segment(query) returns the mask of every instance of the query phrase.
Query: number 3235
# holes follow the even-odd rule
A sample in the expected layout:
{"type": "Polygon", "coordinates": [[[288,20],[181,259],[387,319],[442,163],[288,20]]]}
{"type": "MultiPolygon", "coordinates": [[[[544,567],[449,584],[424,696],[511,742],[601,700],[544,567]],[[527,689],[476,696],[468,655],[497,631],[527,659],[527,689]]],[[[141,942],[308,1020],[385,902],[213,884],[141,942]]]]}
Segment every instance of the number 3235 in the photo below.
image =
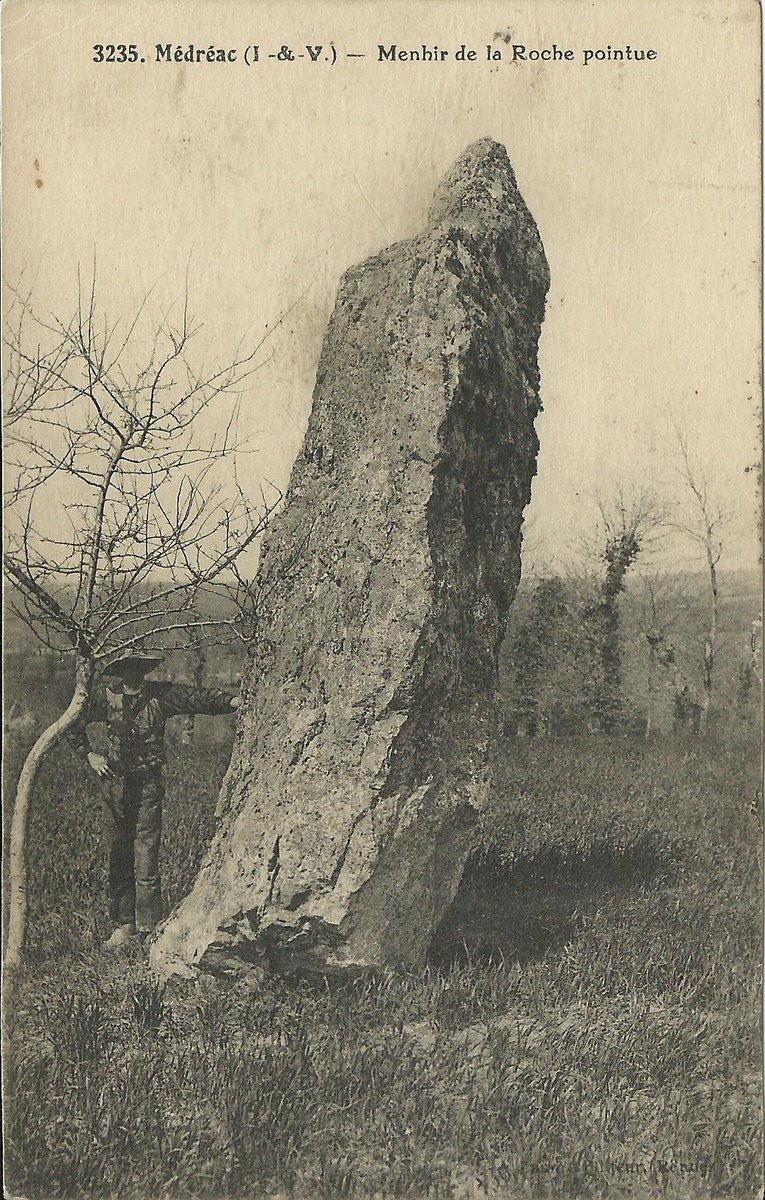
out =
{"type": "Polygon", "coordinates": [[[96,44],[93,48],[93,62],[98,63],[104,62],[121,63],[139,61],[139,53],[137,45],[133,44],[104,45],[96,44]]]}

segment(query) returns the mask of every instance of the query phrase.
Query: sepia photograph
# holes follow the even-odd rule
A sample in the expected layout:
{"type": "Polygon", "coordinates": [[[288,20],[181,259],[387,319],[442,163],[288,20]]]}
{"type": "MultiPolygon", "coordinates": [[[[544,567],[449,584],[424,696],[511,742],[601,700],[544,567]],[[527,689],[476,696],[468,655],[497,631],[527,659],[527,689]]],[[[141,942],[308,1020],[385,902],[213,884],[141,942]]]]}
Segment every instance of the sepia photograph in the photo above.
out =
{"type": "Polygon", "coordinates": [[[4,1195],[13,1200],[341,1200],[752,1200],[763,1195],[762,337],[761,8],[751,0],[317,0],[7,0],[2,10],[3,194],[3,772],[2,1079],[4,1195]]]}

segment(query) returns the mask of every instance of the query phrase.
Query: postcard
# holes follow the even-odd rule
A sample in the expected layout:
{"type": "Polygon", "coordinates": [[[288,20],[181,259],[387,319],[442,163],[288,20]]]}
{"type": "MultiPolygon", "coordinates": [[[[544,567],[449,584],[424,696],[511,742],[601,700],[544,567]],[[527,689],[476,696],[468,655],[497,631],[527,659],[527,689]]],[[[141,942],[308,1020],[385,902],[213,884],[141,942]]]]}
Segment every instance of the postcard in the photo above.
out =
{"type": "Polygon", "coordinates": [[[456,1200],[751,1197],[762,1192],[761,8],[750,0],[390,0],[150,0],[8,0],[3,9],[4,613],[3,1083],[5,1192],[10,1197],[447,1197],[456,1200]]]}

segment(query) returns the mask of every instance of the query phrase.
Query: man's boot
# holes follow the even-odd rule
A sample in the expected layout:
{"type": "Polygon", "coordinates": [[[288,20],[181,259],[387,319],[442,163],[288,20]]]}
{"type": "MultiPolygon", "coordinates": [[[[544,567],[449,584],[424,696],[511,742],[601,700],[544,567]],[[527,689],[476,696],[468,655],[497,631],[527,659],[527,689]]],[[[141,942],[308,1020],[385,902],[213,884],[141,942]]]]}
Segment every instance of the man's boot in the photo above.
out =
{"type": "Polygon", "coordinates": [[[118,925],[114,930],[111,935],[103,944],[103,948],[109,950],[118,949],[126,946],[132,944],[136,936],[136,929],[133,923],[118,925]]]}

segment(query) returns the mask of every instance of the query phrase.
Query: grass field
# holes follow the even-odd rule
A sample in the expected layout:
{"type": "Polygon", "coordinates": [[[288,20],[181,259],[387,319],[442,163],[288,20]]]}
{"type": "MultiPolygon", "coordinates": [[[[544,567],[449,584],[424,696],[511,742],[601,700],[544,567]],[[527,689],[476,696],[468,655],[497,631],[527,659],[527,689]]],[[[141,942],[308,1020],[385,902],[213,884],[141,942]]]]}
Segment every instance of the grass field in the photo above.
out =
{"type": "MultiPolygon", "coordinates": [[[[32,894],[28,965],[20,988],[13,1041],[5,1066],[7,1187],[26,1196],[202,1197],[225,1196],[518,1198],[527,1197],[754,1197],[761,1183],[760,818],[752,808],[758,780],[756,737],[731,729],[708,744],[590,739],[511,742],[500,748],[497,792],[483,822],[475,857],[422,973],[330,985],[255,979],[231,984],[152,980],[140,955],[110,960],[97,947],[108,929],[97,786],[64,750],[45,773],[30,832],[32,894]]],[[[207,747],[169,762],[163,872],[170,904],[187,890],[208,838],[226,748],[207,747]]]]}

